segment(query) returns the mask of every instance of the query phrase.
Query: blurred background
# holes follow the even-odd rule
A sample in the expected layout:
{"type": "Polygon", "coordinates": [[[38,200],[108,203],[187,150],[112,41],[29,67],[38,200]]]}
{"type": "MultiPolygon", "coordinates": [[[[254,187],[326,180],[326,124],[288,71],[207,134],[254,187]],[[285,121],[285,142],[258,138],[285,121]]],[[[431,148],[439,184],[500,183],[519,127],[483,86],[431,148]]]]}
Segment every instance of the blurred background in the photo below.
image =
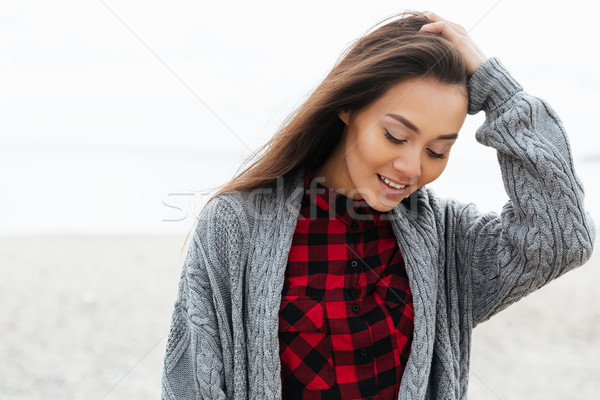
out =
{"type": "MultiPolygon", "coordinates": [[[[0,336],[0,399],[116,399],[159,398],[162,361],[183,258],[182,248],[195,216],[216,187],[230,180],[247,157],[270,138],[282,122],[325,77],[343,50],[377,22],[402,10],[430,10],[463,26],[487,56],[497,56],[527,92],[550,102],[569,134],[577,172],[586,189],[586,204],[596,221],[600,221],[600,188],[595,180],[600,172],[600,124],[595,122],[600,110],[600,78],[596,46],[600,35],[591,20],[599,7],[580,0],[554,4],[538,1],[353,1],[258,2],[74,1],[3,1],[0,16],[0,336]]],[[[600,309],[598,258],[595,253],[591,261],[525,298],[474,330],[469,399],[594,399],[600,389],[600,309]]],[[[431,185],[438,194],[477,204],[482,211],[499,211],[506,199],[494,151],[475,142],[474,133],[486,116],[482,113],[468,117],[444,175],[431,185]]]]}

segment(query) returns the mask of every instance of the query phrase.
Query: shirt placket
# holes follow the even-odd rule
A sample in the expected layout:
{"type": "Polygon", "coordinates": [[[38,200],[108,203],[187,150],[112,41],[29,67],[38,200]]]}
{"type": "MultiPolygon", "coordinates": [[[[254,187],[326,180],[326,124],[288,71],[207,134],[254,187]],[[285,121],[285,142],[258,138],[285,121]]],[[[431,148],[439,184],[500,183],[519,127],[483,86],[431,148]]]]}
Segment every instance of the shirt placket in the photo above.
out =
{"type": "Polygon", "coordinates": [[[369,271],[369,267],[364,260],[366,257],[365,251],[366,247],[364,242],[365,238],[365,229],[368,228],[369,222],[362,220],[350,220],[348,230],[348,258],[351,272],[351,276],[348,287],[350,292],[348,298],[353,299],[347,302],[349,307],[348,315],[359,318],[360,324],[353,324],[360,327],[360,331],[353,333],[353,343],[355,347],[356,372],[358,380],[364,382],[361,386],[361,396],[373,396],[378,392],[377,383],[375,379],[375,359],[373,349],[373,342],[369,324],[363,317],[364,311],[365,300],[368,295],[366,292],[367,284],[367,277],[365,273],[369,271]]]}

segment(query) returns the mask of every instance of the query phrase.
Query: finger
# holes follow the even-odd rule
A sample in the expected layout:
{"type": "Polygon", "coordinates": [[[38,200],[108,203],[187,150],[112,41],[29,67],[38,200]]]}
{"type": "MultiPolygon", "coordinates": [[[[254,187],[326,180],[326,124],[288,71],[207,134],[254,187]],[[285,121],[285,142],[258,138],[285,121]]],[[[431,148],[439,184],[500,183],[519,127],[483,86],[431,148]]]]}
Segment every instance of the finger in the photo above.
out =
{"type": "Polygon", "coordinates": [[[463,32],[467,31],[460,25],[444,18],[433,12],[429,11],[424,11],[423,13],[430,21],[435,22],[445,21],[447,23],[457,31],[463,32]]]}
{"type": "Polygon", "coordinates": [[[453,42],[459,39],[458,35],[454,29],[445,21],[439,21],[423,25],[420,29],[420,32],[435,33],[440,34],[448,39],[453,42]]]}
{"type": "Polygon", "coordinates": [[[433,22],[437,22],[443,20],[443,18],[437,14],[431,11],[424,11],[423,13],[429,20],[433,22]]]}

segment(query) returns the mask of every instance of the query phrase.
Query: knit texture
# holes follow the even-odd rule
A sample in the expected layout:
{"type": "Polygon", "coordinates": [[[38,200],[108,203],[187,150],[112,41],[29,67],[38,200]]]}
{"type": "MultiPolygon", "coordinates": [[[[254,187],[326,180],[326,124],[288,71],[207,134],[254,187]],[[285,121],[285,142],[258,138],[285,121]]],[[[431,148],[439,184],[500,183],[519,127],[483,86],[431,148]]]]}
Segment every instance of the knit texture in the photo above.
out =
{"type": "MultiPolygon", "coordinates": [[[[430,188],[421,188],[390,211],[392,227],[404,260],[413,296],[414,316],[414,337],[397,399],[466,399],[468,383],[472,328],[590,258],[595,237],[595,228],[590,216],[585,210],[583,186],[574,171],[572,157],[565,131],[558,117],[545,100],[527,94],[495,56],[484,62],[469,79],[469,115],[484,110],[487,118],[475,134],[478,142],[496,149],[506,191],[509,197],[500,214],[479,212],[474,205],[436,197],[430,188]]],[[[250,192],[234,192],[220,196],[207,205],[200,216],[184,263],[165,356],[162,383],[162,399],[281,399],[281,389],[278,332],[278,319],[285,269],[304,189],[304,168],[299,168],[274,182],[271,187],[250,192]]]]}

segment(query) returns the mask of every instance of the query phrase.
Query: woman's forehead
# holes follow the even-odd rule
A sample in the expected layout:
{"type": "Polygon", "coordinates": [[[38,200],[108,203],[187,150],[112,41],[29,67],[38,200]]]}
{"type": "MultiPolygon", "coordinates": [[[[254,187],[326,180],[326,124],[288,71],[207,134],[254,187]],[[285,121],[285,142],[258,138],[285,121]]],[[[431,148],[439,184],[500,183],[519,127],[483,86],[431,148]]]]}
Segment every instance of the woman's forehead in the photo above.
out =
{"type": "Polygon", "coordinates": [[[450,85],[431,78],[422,78],[403,81],[392,86],[388,91],[363,111],[382,117],[392,114],[404,116],[410,120],[416,119],[422,124],[427,124],[432,119],[440,120],[449,119],[450,121],[463,120],[466,116],[468,105],[468,98],[460,85],[450,85]]]}

